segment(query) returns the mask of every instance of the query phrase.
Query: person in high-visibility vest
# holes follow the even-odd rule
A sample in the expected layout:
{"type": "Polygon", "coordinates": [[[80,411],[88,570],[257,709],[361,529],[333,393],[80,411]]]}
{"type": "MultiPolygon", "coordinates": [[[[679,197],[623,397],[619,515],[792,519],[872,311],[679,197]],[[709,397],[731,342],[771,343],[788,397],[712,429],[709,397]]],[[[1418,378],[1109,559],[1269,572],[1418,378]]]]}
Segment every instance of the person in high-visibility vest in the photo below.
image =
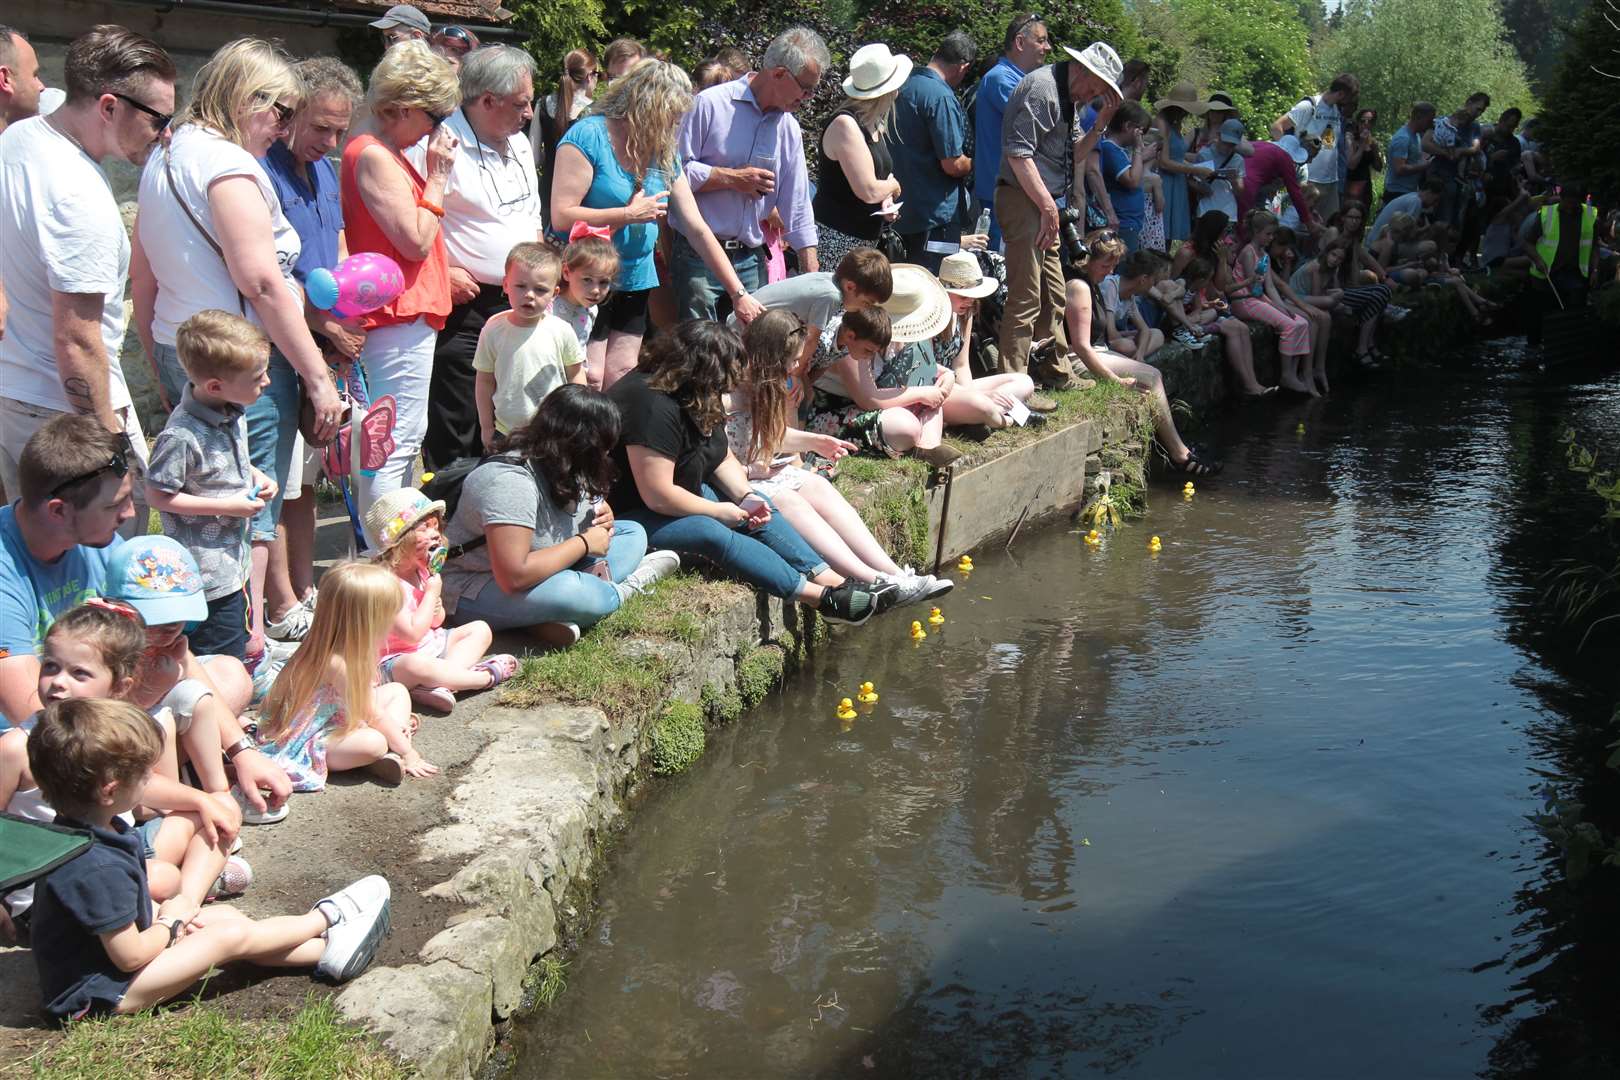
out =
{"type": "Polygon", "coordinates": [[[1579,309],[1585,305],[1587,293],[1595,286],[1597,255],[1596,237],[1597,208],[1582,201],[1582,185],[1566,179],[1560,188],[1557,202],[1543,207],[1527,219],[1520,231],[1520,246],[1531,259],[1531,287],[1527,294],[1526,319],[1527,342],[1533,347],[1540,345],[1543,317],[1547,311],[1579,309]]]}

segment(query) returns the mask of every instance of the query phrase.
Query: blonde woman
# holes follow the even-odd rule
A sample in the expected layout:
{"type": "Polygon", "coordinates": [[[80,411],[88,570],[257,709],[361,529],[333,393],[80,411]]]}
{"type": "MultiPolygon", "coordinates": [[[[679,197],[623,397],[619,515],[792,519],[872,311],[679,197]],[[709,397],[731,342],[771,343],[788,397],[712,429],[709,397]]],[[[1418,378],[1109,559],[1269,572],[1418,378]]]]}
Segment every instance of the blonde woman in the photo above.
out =
{"type": "MultiPolygon", "coordinates": [[[[659,224],[673,210],[685,226],[685,234],[710,270],[733,296],[744,289],[726,253],[700,215],[675,150],[681,118],[693,105],[690,80],[678,66],[651,58],[638,63],[599,94],[585,116],[572,125],[559,143],[552,189],[552,228],[565,236],[577,224],[610,229],[621,263],[612,295],[600,306],[587,349],[588,381],[593,388],[607,389],[634,367],[647,326],[647,296],[659,282],[654,260],[659,224]]],[[[735,307],[744,324],[764,310],[746,293],[735,307]]]]}
{"type": "Polygon", "coordinates": [[[821,133],[819,183],[813,206],[818,233],[818,260],[825,265],[836,265],[850,251],[860,247],[876,247],[883,225],[898,216],[892,204],[900,197],[902,187],[893,175],[891,155],[884,137],[901,87],[909,76],[913,64],[907,56],[894,54],[882,43],[863,46],[851,58],[849,75],[842,84],[846,100],[821,133]]]}
{"type": "MultiPolygon", "coordinates": [[[[274,415],[277,401],[295,400],[300,377],[311,400],[322,437],[336,430],[341,405],[304,316],[304,304],[292,272],[302,250],[299,237],[284,215],[274,188],[258,161],[283,134],[300,101],[301,85],[283,52],[264,40],[245,38],[223,45],[197,73],[188,105],[174,118],[175,129],[168,147],[149,156],[141,180],[131,268],[137,330],[149,346],[170,408],[180,407],[187,381],[175,348],[177,328],[191,316],[208,308],[240,313],[261,326],[273,343],[269,388],[248,411],[248,422],[256,433],[255,460],[291,460],[278,446],[296,435],[296,411],[286,424],[274,415]]],[[[252,669],[263,654],[263,590],[276,523],[273,510],[253,519],[249,590],[253,622],[244,662],[252,669]]]]}
{"type": "Polygon", "coordinates": [[[389,48],[370,78],[371,133],[356,136],[344,149],[339,181],[348,252],[377,252],[392,258],[404,273],[405,289],[393,302],[363,317],[366,339],[359,357],[372,401],[389,394],[395,400],[394,448],[374,476],[360,479],[361,513],[380,495],[406,486],[426,431],[429,383],[436,337],[452,307],[447,257],[441,226],[445,186],[459,142],[442,121],[460,105],[459,83],[451,65],[421,41],[407,41],[389,48]],[[423,172],[418,172],[402,152],[429,135],[423,172]]]}

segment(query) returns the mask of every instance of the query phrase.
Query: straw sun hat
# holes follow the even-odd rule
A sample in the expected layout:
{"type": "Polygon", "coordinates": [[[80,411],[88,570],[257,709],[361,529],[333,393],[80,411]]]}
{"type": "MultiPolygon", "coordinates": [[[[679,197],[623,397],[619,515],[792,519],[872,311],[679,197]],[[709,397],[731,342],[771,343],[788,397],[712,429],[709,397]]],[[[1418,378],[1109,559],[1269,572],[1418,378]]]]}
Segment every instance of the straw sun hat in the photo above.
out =
{"type": "Polygon", "coordinates": [[[944,258],[937,276],[939,283],[947,292],[974,299],[987,297],[996,292],[1000,284],[996,278],[984,276],[977,258],[967,252],[959,251],[944,258]]]}
{"type": "Polygon", "coordinates": [[[370,555],[377,556],[391,550],[412,529],[425,518],[436,514],[443,518],[447,505],[441,501],[428,499],[423,493],[413,488],[403,488],[381,495],[365,514],[365,531],[372,544],[370,555]]]}
{"type": "Polygon", "coordinates": [[[1177,108],[1189,114],[1201,116],[1211,108],[1211,102],[1198,99],[1194,85],[1190,82],[1182,81],[1173,86],[1166,97],[1155,102],[1153,106],[1155,112],[1161,111],[1167,108],[1177,108]]]}
{"type": "Polygon", "coordinates": [[[900,88],[909,76],[913,66],[911,59],[903,54],[892,54],[886,44],[875,43],[862,46],[850,57],[849,74],[842,82],[843,91],[849,97],[859,100],[874,99],[900,88]]]}
{"type": "Polygon", "coordinates": [[[919,265],[898,263],[891,266],[893,289],[890,299],[882,305],[890,316],[892,327],[891,340],[900,345],[933,338],[947,326],[952,316],[950,300],[939,280],[925,268],[919,265]]]}

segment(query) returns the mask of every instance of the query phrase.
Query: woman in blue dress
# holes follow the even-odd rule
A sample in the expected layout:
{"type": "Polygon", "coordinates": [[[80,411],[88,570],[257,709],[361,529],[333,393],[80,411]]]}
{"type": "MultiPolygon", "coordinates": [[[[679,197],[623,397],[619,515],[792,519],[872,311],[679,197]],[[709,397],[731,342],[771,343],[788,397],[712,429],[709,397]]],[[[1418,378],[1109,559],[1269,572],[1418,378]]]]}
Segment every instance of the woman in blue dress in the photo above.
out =
{"type": "Polygon", "coordinates": [[[1155,123],[1160,135],[1157,163],[1163,186],[1163,213],[1166,242],[1171,243],[1188,239],[1193,229],[1188,177],[1208,180],[1214,174],[1209,167],[1187,162],[1188,141],[1180,129],[1187,115],[1201,117],[1210,107],[1210,103],[1199,100],[1192,83],[1182,82],[1174,86],[1167,97],[1155,103],[1156,118],[1155,123]]]}

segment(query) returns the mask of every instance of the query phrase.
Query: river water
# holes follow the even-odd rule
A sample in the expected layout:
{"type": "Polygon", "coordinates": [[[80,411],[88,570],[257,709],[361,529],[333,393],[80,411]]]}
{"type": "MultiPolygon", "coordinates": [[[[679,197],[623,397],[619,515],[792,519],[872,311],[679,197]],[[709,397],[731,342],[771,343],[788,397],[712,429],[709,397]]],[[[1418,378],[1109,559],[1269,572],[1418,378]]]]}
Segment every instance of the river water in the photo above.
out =
{"type": "Polygon", "coordinates": [[[1558,885],[1549,848],[1527,824],[1544,782],[1560,779],[1574,721],[1607,714],[1615,679],[1538,652],[1531,613],[1551,550],[1532,498],[1560,468],[1562,420],[1620,428],[1620,390],[1610,381],[1541,375],[1498,349],[1467,370],[1369,381],[1322,405],[1260,407],[1221,420],[1210,437],[1227,452],[1228,472],[1185,502],[1177,487],[1155,488],[1149,513],[1089,550],[1071,524],[1023,532],[1011,552],[985,551],[943,607],[948,622],[915,644],[898,614],[835,637],[781,692],[722,734],[693,771],[649,795],[613,856],[563,998],[518,1036],[519,1077],[1035,1077],[1101,1074],[1152,1078],[1560,1076],[1534,1024],[1587,1011],[1612,1026],[1613,1012],[1567,985],[1536,982],[1575,947],[1545,906],[1558,885]],[[864,679],[876,683],[881,701],[847,725],[833,711],[864,679]]]}

